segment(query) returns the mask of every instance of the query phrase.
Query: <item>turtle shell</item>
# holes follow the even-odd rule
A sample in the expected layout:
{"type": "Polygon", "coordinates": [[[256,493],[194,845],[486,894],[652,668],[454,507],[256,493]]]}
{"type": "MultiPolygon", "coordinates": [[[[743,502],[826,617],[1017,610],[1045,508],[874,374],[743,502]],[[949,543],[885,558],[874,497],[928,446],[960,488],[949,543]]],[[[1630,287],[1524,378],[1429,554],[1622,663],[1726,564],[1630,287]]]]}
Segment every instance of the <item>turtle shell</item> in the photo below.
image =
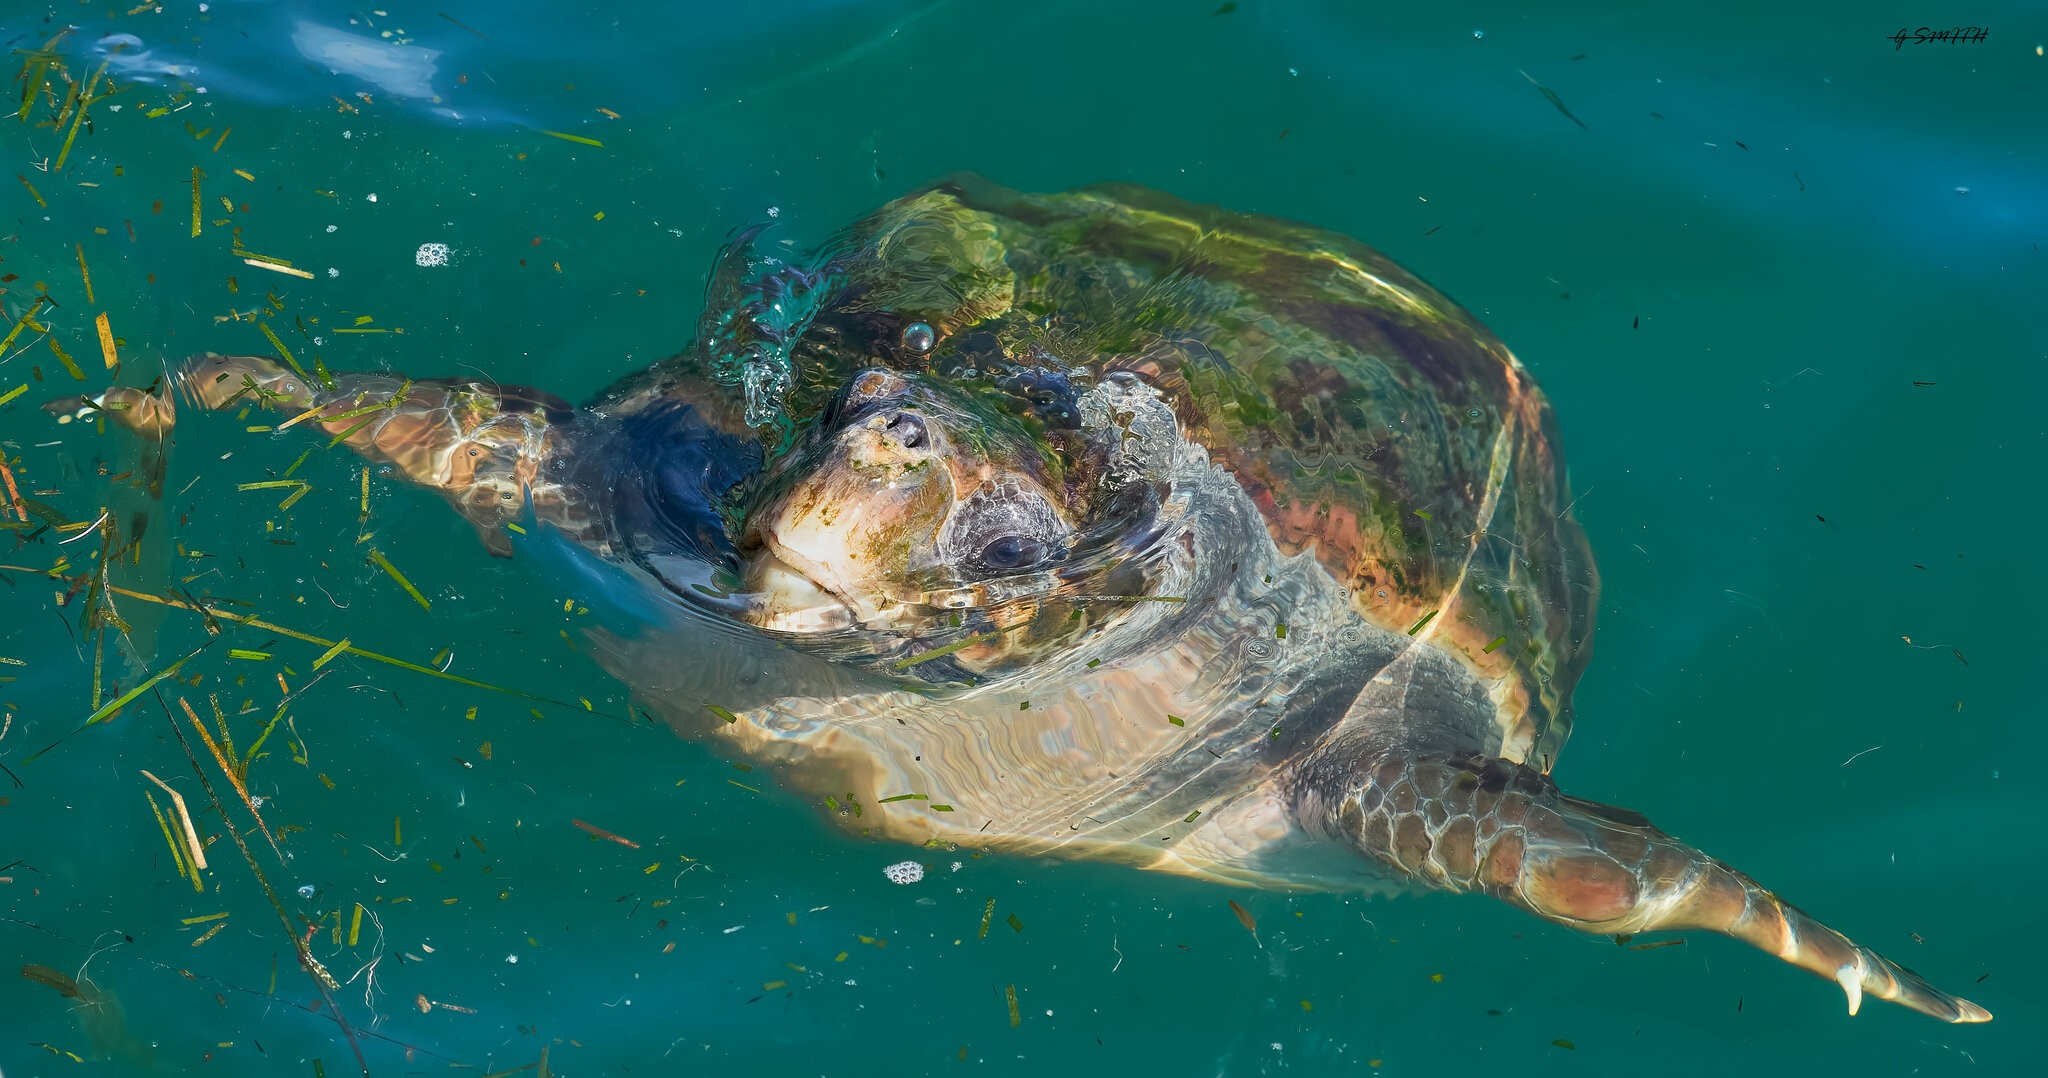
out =
{"type": "Polygon", "coordinates": [[[1261,511],[1282,555],[1312,555],[1370,623],[1453,654],[1491,688],[1502,756],[1549,769],[1569,730],[1569,691],[1587,658],[1598,582],[1584,533],[1572,519],[1552,410],[1524,367],[1498,339],[1449,299],[1357,241],[1288,221],[1200,206],[1132,185],[1105,185],[1049,195],[1027,195],[961,175],[882,207],[826,250],[805,282],[816,290],[815,309],[789,343],[788,414],[809,415],[857,363],[935,371],[995,359],[1043,368],[1059,382],[1133,371],[1167,394],[1184,431],[1233,474],[1261,511]]]}

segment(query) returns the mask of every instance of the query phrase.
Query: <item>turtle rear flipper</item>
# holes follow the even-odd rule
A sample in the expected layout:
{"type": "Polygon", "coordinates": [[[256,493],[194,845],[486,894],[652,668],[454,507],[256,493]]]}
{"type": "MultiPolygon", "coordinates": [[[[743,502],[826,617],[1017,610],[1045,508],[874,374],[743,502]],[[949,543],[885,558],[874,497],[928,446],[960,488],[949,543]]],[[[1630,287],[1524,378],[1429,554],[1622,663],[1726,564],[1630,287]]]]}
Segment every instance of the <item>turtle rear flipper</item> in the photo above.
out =
{"type": "MultiPolygon", "coordinates": [[[[1551,921],[1596,934],[1626,934],[1662,930],[1704,929],[1730,935],[1841,985],[1853,1016],[1865,996],[1889,1000],[1948,1022],[1984,1022],[1993,1017],[1986,1009],[1935,988],[1919,976],[1820,923],[1730,866],[1664,833],[1635,813],[1565,796],[1539,771],[1511,761],[1466,753],[1436,757],[1392,751],[1369,755],[1362,763],[1363,781],[1349,781],[1341,792],[1312,781],[1302,812],[1310,826],[1342,836],[1360,851],[1417,882],[1455,891],[1482,891],[1551,921]]],[[[1311,767],[1310,776],[1335,771],[1311,767]]]]}
{"type": "MultiPolygon", "coordinates": [[[[474,525],[492,555],[509,556],[512,549],[504,526],[521,518],[530,500],[535,515],[579,537],[595,524],[577,496],[559,481],[577,431],[577,412],[562,399],[527,387],[445,379],[415,380],[384,372],[336,372],[317,384],[267,357],[204,354],[185,361],[171,378],[177,396],[202,409],[223,409],[253,402],[287,416],[277,429],[299,426],[316,429],[375,463],[388,464],[405,480],[437,490],[474,525]]],[[[128,390],[119,413],[124,423],[157,422],[169,430],[169,401],[128,390]]]]}

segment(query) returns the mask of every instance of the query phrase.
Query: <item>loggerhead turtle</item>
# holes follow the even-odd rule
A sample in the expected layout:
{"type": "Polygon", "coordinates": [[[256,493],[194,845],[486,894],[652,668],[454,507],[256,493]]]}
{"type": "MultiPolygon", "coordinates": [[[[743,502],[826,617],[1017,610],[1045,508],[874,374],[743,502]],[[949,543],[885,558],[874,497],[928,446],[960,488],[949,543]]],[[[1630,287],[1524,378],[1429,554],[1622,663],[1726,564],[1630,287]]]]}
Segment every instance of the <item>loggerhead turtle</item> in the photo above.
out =
{"type": "MultiPolygon", "coordinates": [[[[1852,1015],[1866,994],[1958,1023],[1992,1016],[1817,922],[1741,873],[1623,810],[1564,795],[1548,776],[1570,725],[1569,693],[1588,656],[1598,583],[1585,536],[1570,516],[1550,408],[1522,365],[1466,312],[1368,247],[1303,225],[1197,206],[1128,185],[1033,197],[962,176],[886,205],[799,266],[762,255],[746,232],[722,252],[695,346],[618,384],[582,410],[520,386],[345,372],[323,384],[265,357],[198,356],[173,378],[187,400],[209,409],[254,399],[306,421],[444,496],[476,525],[492,553],[538,556],[610,600],[606,628],[592,634],[600,661],[686,736],[727,738],[866,835],[1018,853],[1106,859],[1241,884],[1379,891],[1420,888],[1482,892],[1588,933],[1704,928],[1737,937],[1842,986],[1852,1015]]],[[[117,389],[102,402],[145,430],[169,429],[172,400],[117,389]]]]}

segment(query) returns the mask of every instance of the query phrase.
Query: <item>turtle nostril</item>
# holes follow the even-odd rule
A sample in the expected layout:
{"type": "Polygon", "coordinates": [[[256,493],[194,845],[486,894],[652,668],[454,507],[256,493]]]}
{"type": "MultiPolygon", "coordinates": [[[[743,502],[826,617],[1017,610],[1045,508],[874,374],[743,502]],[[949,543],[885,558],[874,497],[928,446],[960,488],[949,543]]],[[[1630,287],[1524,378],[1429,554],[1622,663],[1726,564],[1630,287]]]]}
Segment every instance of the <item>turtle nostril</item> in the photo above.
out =
{"type": "Polygon", "coordinates": [[[919,417],[907,412],[897,414],[891,417],[885,428],[885,432],[896,439],[903,448],[917,448],[926,444],[928,437],[924,423],[919,417]]]}

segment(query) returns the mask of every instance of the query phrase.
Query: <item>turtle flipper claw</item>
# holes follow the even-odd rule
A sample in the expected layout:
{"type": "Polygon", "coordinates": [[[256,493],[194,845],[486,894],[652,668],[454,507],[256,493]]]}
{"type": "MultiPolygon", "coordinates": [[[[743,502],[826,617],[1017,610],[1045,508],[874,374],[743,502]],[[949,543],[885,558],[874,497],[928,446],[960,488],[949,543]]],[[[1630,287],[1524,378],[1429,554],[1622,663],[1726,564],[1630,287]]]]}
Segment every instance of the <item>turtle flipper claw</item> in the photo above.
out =
{"type": "MultiPolygon", "coordinates": [[[[1868,949],[1862,947],[1755,885],[1748,877],[1720,865],[1747,887],[1757,890],[1775,908],[1758,911],[1735,930],[1711,924],[1701,926],[1725,932],[1779,955],[1784,960],[1835,980],[1845,992],[1849,1015],[1857,1014],[1865,996],[1894,1002],[1951,1023],[1974,1023],[1990,1021],[1993,1014],[1978,1005],[1935,988],[1917,974],[1868,949]]],[[[1753,911],[1760,903],[1750,898],[1746,903],[1753,911]]]]}
{"type": "Polygon", "coordinates": [[[1983,1022],[1993,1018],[1987,1009],[1934,987],[1919,975],[1830,928],[1731,867],[1652,829],[1648,837],[1656,849],[1646,856],[1637,874],[1638,908],[1629,915],[1637,924],[1621,931],[1700,928],[1723,933],[1774,954],[1789,963],[1836,982],[1844,990],[1849,1014],[1856,1015],[1866,997],[1893,1002],[1953,1024],[1983,1022]],[[1665,862],[1687,857],[1689,864],[1676,876],[1649,867],[1652,859],[1665,862]]]}
{"type": "Polygon", "coordinates": [[[1852,1016],[1866,997],[1890,1001],[1954,1024],[1990,1021],[1991,1012],[1934,987],[1920,976],[1822,924],[1732,867],[1664,833],[1636,814],[1563,795],[1546,775],[1518,763],[1470,755],[1435,758],[1389,754],[1369,763],[1365,782],[1348,795],[1304,804],[1323,829],[1344,835],[1360,850],[1418,881],[1455,891],[1483,891],[1560,924],[1603,935],[1697,928],[1727,934],[1842,986],[1852,1016]]]}
{"type": "Polygon", "coordinates": [[[1861,972],[1859,967],[1844,965],[1836,971],[1836,979],[1846,994],[1848,1013],[1852,1016],[1857,1014],[1862,1003],[1861,972]]]}

